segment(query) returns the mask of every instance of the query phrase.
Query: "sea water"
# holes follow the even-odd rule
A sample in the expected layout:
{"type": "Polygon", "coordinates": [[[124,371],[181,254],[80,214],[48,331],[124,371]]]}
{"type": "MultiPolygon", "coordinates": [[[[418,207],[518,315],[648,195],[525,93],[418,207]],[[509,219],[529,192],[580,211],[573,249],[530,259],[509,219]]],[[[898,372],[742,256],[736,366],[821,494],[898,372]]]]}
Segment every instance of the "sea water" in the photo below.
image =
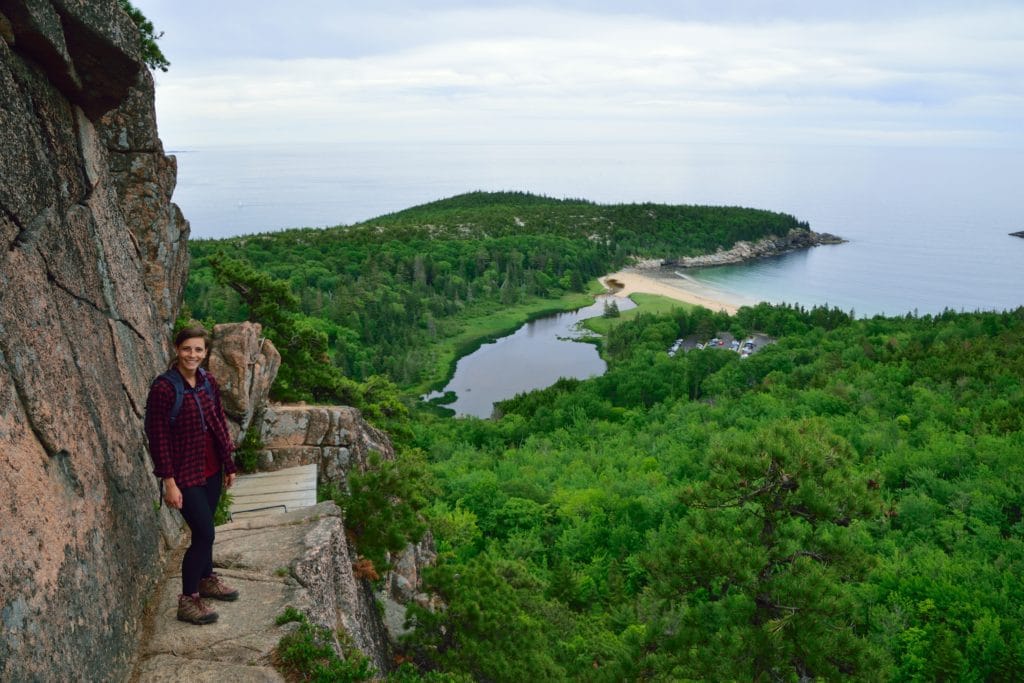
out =
{"type": "Polygon", "coordinates": [[[1005,310],[1024,305],[1024,240],[1007,234],[1024,228],[1024,153],[1020,150],[906,147],[847,147],[687,144],[382,144],[363,143],[310,146],[265,146],[242,148],[186,148],[171,151],[179,160],[178,187],[174,198],[191,222],[194,237],[220,237],[290,228],[349,224],[463,192],[515,190],[608,203],[637,202],[747,206],[791,213],[817,230],[836,234],[850,241],[749,264],[687,271],[703,284],[743,300],[835,305],[862,315],[959,310],[1005,310]]]}

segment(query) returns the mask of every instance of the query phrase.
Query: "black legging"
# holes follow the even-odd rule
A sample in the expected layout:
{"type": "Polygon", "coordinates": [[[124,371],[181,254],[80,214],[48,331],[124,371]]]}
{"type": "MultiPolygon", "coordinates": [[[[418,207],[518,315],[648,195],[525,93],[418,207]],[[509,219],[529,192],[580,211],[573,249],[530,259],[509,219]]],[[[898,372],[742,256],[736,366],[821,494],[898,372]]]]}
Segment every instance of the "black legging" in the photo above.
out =
{"type": "Polygon", "coordinates": [[[222,476],[220,472],[206,479],[205,484],[182,489],[183,502],[181,512],[191,531],[191,543],[182,560],[182,593],[189,596],[198,593],[200,579],[211,575],[213,570],[212,551],[215,536],[214,515],[220,497],[222,485],[222,476]]]}

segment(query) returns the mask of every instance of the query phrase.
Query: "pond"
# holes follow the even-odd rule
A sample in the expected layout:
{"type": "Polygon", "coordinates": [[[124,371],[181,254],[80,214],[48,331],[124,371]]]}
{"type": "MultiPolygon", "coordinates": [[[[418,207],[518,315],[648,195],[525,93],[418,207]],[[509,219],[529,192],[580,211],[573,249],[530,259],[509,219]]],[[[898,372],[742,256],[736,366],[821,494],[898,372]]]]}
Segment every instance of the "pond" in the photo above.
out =
{"type": "MultiPolygon", "coordinates": [[[[442,391],[423,396],[426,401],[452,391],[458,398],[447,406],[459,416],[472,416],[487,418],[492,415],[494,402],[507,399],[521,393],[550,386],[562,377],[583,379],[603,374],[607,368],[593,344],[574,340],[581,335],[576,326],[580,321],[601,315],[609,295],[600,295],[593,305],[573,311],[546,316],[525,324],[511,334],[486,344],[458,361],[452,378],[442,391]]],[[[616,298],[615,302],[622,312],[636,306],[630,299],[616,298]]]]}

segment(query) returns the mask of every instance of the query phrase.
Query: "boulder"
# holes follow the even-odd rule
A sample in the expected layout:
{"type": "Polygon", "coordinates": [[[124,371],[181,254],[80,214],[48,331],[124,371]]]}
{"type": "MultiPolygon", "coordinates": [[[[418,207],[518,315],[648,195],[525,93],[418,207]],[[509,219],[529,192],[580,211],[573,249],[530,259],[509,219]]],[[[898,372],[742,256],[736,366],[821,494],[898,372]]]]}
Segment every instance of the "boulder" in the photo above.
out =
{"type": "Polygon", "coordinates": [[[260,435],[264,450],[260,455],[260,468],[270,471],[307,464],[317,464],[319,484],[335,483],[343,485],[351,468],[355,467],[362,471],[366,470],[371,454],[376,453],[386,460],[394,460],[395,452],[388,436],[365,421],[358,409],[347,406],[320,406],[269,404],[263,412],[260,435]]]}
{"type": "MultiPolygon", "coordinates": [[[[263,413],[260,435],[264,446],[258,457],[260,469],[272,471],[302,465],[317,464],[318,485],[331,485],[347,491],[350,471],[365,472],[369,466],[371,454],[377,453],[382,460],[395,460],[395,451],[387,435],[368,424],[357,409],[345,406],[316,406],[271,404],[263,413]]],[[[377,638],[396,642],[405,632],[404,623],[405,606],[413,601],[425,606],[436,607],[436,599],[422,592],[422,569],[435,563],[437,557],[432,537],[428,533],[423,539],[389,558],[392,569],[382,577],[381,588],[376,597],[383,609],[384,618],[381,624],[386,634],[377,638]]],[[[363,596],[363,600],[373,601],[369,597],[363,596]]],[[[353,551],[350,560],[357,558],[353,551]]]]}
{"type": "Polygon", "coordinates": [[[260,324],[251,322],[219,324],[214,327],[208,364],[220,387],[225,412],[235,427],[232,431],[239,435],[244,435],[255,415],[267,402],[270,390],[281,363],[281,356],[270,340],[261,336],[262,328],[260,324]]]}

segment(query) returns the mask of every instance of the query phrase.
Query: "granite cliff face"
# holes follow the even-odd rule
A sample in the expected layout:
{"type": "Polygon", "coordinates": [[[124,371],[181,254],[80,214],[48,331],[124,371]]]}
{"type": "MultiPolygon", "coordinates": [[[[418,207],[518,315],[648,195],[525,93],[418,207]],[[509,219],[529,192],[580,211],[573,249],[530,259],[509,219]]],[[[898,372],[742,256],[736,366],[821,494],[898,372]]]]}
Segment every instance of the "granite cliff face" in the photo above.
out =
{"type": "Polygon", "coordinates": [[[0,0],[0,454],[0,680],[118,680],[127,673],[137,640],[139,618],[161,564],[162,538],[177,541],[178,526],[165,510],[154,511],[157,492],[141,427],[149,381],[166,365],[170,324],[180,303],[187,265],[187,224],[170,200],[177,174],[174,160],[164,155],[155,126],[152,79],[139,58],[137,29],[114,0],[0,0]]]}

